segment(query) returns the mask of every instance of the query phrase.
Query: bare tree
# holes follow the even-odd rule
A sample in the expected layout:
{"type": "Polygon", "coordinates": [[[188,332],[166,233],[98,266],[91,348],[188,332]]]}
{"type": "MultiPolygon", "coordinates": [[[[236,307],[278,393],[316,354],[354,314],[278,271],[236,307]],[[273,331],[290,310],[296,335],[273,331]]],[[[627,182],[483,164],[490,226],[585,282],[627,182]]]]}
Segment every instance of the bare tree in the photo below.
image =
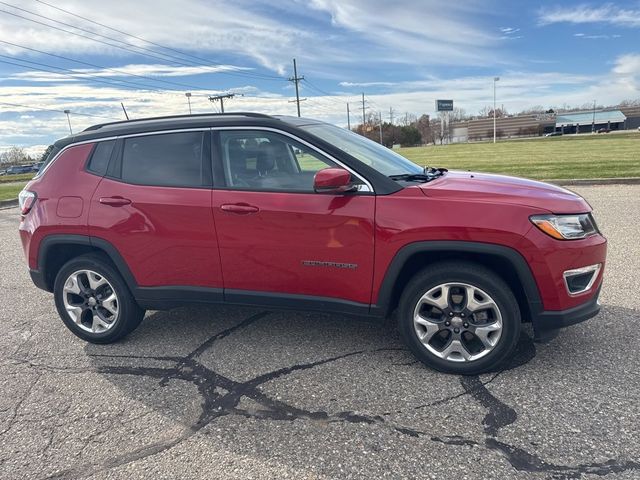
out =
{"type": "Polygon", "coordinates": [[[14,165],[31,162],[32,160],[30,156],[26,154],[23,148],[13,146],[8,150],[0,154],[0,163],[14,165]]]}

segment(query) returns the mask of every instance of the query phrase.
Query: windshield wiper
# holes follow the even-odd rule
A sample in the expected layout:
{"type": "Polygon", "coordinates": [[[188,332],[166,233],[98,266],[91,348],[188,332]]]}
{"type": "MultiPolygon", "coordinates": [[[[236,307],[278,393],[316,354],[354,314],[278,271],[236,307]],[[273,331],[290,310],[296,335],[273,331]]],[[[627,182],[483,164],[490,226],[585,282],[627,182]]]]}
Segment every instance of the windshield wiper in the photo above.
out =
{"type": "Polygon", "coordinates": [[[425,167],[422,173],[411,173],[392,175],[388,176],[393,180],[410,181],[427,182],[439,177],[443,175],[448,170],[444,168],[439,168],[425,167]]]}

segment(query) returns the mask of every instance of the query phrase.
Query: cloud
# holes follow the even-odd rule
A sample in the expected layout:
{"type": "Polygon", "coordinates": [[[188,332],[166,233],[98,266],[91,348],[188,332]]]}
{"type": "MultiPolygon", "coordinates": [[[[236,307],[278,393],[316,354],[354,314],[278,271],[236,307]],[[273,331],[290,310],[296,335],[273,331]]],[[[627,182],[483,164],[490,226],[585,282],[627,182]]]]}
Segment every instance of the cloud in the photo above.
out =
{"type": "Polygon", "coordinates": [[[588,24],[589,23],[603,23],[625,27],[640,27],[640,9],[626,9],[611,3],[598,6],[581,5],[568,7],[563,6],[552,8],[547,8],[540,10],[538,20],[541,25],[547,25],[557,23],[588,24]]]}
{"type": "MultiPolygon", "coordinates": [[[[494,49],[498,36],[482,26],[486,19],[494,14],[472,2],[442,2],[438,0],[424,0],[417,6],[415,0],[399,0],[392,5],[384,0],[313,0],[309,3],[296,1],[274,3],[267,0],[181,0],[139,0],[135,2],[104,2],[100,0],[87,0],[63,7],[87,18],[95,18],[95,12],[100,11],[100,22],[159,44],[192,54],[212,65],[232,63],[258,65],[283,76],[290,75],[292,56],[305,66],[305,72],[321,72],[326,75],[339,74],[347,66],[370,67],[372,57],[378,62],[416,65],[481,65],[501,54],[494,49]]],[[[98,42],[8,15],[1,15],[0,30],[16,44],[74,58],[100,55],[116,58],[135,58],[134,62],[140,64],[144,55],[157,55],[147,61],[154,64],[203,62],[141,41],[83,21],[77,25],[112,39],[99,38],[98,42]],[[155,52],[141,51],[140,48],[149,48],[155,52]]],[[[29,3],[26,9],[61,22],[77,24],[79,20],[64,13],[41,4],[29,3]]],[[[25,56],[25,50],[0,43],[0,51],[5,54],[25,56]]],[[[5,7],[10,11],[67,30],[72,28],[5,7]]]]}
{"type": "Polygon", "coordinates": [[[392,86],[398,84],[395,82],[355,82],[343,81],[338,84],[344,87],[371,87],[388,86],[392,86]]]}
{"type": "MultiPolygon", "coordinates": [[[[123,101],[132,119],[189,112],[183,92],[134,90],[112,87],[62,83],[58,85],[29,84],[17,86],[0,85],[0,101],[56,110],[52,112],[28,107],[10,107],[0,104],[0,130],[2,134],[2,145],[44,145],[67,134],[68,128],[63,110],[70,109],[73,129],[77,131],[96,123],[124,119],[119,101],[123,101]],[[34,118],[19,118],[27,115],[34,118]]],[[[615,104],[625,99],[640,97],[640,54],[626,54],[613,59],[611,70],[600,75],[580,75],[557,72],[508,71],[501,73],[497,86],[498,102],[512,113],[534,105],[555,106],[584,104],[596,98],[599,104],[615,104]]],[[[421,80],[389,83],[381,93],[366,95],[367,105],[373,111],[388,112],[390,106],[400,113],[433,114],[434,100],[438,98],[453,98],[456,105],[473,114],[492,102],[492,82],[490,76],[469,75],[457,78],[428,77],[421,80]]],[[[308,99],[301,106],[303,115],[346,126],[346,102],[357,104],[360,100],[360,82],[345,82],[341,85],[346,89],[354,88],[355,92],[332,95],[317,95],[303,81],[301,94],[308,99]]],[[[295,105],[289,91],[280,94],[264,92],[251,85],[239,86],[236,90],[245,89],[247,95],[224,102],[226,111],[257,111],[269,114],[295,115],[295,105]]],[[[191,100],[193,113],[214,112],[214,107],[208,100],[209,90],[193,90],[191,100]]],[[[354,107],[352,111],[354,122],[359,118],[354,107]]]]}
{"type": "MultiPolygon", "coordinates": [[[[33,71],[23,72],[10,75],[5,79],[15,79],[39,82],[80,81],[84,78],[92,78],[109,77],[124,78],[128,81],[138,82],[146,79],[131,78],[131,76],[156,77],[179,77],[218,73],[228,73],[248,71],[250,68],[227,65],[203,66],[178,66],[155,64],[130,64],[124,66],[99,69],[91,69],[83,68],[67,69],[71,72],[60,73],[33,71]],[[67,76],[74,75],[74,77],[67,76]]],[[[153,81],[151,77],[146,82],[153,81]]]]}
{"type": "Polygon", "coordinates": [[[621,38],[621,35],[617,34],[608,35],[606,34],[592,34],[576,33],[572,36],[585,39],[603,39],[607,40],[610,39],[621,38]]]}

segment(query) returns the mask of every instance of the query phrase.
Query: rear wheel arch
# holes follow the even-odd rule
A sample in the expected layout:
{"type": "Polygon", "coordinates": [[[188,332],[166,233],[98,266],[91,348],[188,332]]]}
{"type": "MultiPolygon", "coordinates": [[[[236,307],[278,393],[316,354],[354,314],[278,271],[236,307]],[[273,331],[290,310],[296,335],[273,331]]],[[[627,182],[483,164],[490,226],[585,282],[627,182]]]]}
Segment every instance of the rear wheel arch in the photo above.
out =
{"type": "Polygon", "coordinates": [[[66,263],[74,258],[91,253],[99,255],[109,262],[123,277],[130,291],[135,291],[137,284],[133,275],[117,249],[110,243],[102,239],[85,235],[48,235],[40,242],[38,253],[38,269],[44,277],[48,292],[52,292],[57,274],[66,263]]]}
{"type": "Polygon", "coordinates": [[[389,316],[397,307],[404,289],[414,276],[427,266],[449,260],[463,261],[479,264],[497,274],[508,284],[517,300],[522,313],[523,321],[529,321],[541,311],[542,304],[538,288],[532,273],[526,261],[519,252],[509,247],[495,244],[461,241],[428,241],[411,243],[401,248],[396,254],[389,266],[380,287],[375,308],[385,316],[389,316]]]}

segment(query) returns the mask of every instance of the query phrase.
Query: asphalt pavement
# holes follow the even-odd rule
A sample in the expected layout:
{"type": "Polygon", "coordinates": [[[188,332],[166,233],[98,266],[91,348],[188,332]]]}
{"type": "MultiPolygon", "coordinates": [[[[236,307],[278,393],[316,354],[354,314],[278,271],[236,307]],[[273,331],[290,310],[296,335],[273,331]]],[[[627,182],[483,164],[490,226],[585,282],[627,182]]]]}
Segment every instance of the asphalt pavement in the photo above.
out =
{"type": "Polygon", "coordinates": [[[640,351],[638,347],[640,312],[640,191],[638,185],[572,187],[593,205],[598,223],[610,242],[600,316],[565,330],[547,345],[534,344],[527,329],[522,336],[516,356],[504,370],[471,378],[442,374],[425,368],[404,348],[392,324],[373,324],[338,315],[224,307],[195,307],[150,313],[138,329],[121,343],[105,346],[86,344],[67,331],[56,313],[51,294],[38,290],[29,279],[17,233],[18,209],[0,209],[0,478],[182,479],[191,478],[281,478],[586,479],[640,479],[640,351]]]}

